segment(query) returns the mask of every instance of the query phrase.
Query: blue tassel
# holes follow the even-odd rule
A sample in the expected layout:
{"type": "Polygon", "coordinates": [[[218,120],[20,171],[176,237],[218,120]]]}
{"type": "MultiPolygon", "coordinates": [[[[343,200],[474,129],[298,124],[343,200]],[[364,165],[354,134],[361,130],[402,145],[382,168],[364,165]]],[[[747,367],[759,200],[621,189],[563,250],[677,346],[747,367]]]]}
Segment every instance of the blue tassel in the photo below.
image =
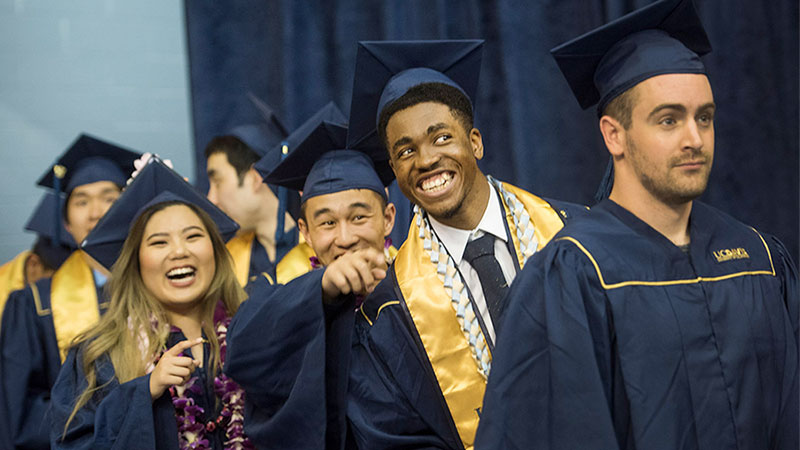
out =
{"type": "Polygon", "coordinates": [[[609,161],[602,180],[595,194],[595,202],[598,203],[605,199],[609,197],[612,189],[614,180],[614,176],[613,157],[609,157],[609,161]]]}

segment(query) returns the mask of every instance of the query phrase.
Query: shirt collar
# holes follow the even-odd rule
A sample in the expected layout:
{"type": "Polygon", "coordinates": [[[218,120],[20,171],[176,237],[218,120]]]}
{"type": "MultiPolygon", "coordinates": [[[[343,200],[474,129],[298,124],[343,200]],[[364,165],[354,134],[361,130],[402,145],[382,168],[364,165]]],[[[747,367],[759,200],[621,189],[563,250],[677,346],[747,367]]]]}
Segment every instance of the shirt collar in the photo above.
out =
{"type": "Polygon", "coordinates": [[[504,214],[500,202],[499,196],[495,189],[490,186],[491,194],[486,208],[478,225],[475,229],[469,230],[455,228],[441,223],[431,216],[428,216],[429,220],[439,239],[453,258],[455,265],[460,265],[465,248],[471,237],[477,230],[491,234],[507,243],[507,238],[504,220],[504,214]]]}

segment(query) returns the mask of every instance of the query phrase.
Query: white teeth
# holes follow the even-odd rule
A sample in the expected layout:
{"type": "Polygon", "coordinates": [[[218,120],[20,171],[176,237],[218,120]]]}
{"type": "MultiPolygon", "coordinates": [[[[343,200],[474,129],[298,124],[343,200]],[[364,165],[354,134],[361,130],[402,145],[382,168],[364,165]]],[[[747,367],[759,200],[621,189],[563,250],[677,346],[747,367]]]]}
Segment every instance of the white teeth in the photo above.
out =
{"type": "Polygon", "coordinates": [[[179,267],[181,268],[176,268],[169,271],[166,275],[168,277],[175,277],[189,275],[194,273],[196,269],[189,267],[179,267]]]}
{"type": "Polygon", "coordinates": [[[425,191],[434,192],[440,190],[452,179],[452,175],[448,172],[444,172],[424,180],[421,187],[425,191]]]}

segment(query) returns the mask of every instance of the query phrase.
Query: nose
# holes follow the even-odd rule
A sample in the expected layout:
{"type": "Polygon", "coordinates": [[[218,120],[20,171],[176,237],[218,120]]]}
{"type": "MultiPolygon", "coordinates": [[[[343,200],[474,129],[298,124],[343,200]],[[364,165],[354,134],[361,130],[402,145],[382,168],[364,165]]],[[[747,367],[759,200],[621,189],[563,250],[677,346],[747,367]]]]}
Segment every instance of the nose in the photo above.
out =
{"type": "Polygon", "coordinates": [[[104,200],[95,199],[91,201],[89,211],[90,220],[94,222],[98,221],[105,213],[110,207],[110,204],[107,204],[104,200]]]}
{"type": "Polygon", "coordinates": [[[352,227],[347,222],[343,222],[338,225],[335,243],[338,247],[347,249],[353,247],[358,241],[358,237],[355,233],[352,227]]]}
{"type": "Polygon", "coordinates": [[[217,191],[213,185],[212,184],[209,188],[207,195],[207,199],[213,204],[218,207],[218,204],[217,191]]]}
{"type": "Polygon", "coordinates": [[[704,142],[702,133],[699,125],[693,120],[689,120],[687,124],[684,135],[684,148],[694,150],[696,151],[702,149],[704,142]]]}
{"type": "Polygon", "coordinates": [[[422,169],[430,169],[434,167],[438,162],[441,158],[440,153],[435,146],[428,144],[423,144],[419,146],[418,151],[419,156],[417,159],[418,166],[422,169]]]}
{"type": "Polygon", "coordinates": [[[170,257],[173,259],[179,259],[187,256],[188,252],[185,241],[178,239],[173,241],[170,245],[171,246],[170,251],[170,257]]]}

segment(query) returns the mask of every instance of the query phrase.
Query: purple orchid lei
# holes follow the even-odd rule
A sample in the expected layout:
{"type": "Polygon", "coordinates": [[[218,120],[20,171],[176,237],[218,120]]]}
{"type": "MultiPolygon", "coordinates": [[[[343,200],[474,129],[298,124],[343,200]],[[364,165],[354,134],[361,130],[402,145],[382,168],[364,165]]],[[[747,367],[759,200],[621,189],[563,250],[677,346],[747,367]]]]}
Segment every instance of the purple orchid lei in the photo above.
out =
{"type": "MultiPolygon", "coordinates": [[[[245,436],[243,427],[244,391],[232,380],[220,372],[214,379],[214,390],[217,397],[221,400],[223,407],[216,419],[203,423],[202,418],[205,410],[196,404],[192,395],[202,395],[202,388],[197,382],[197,377],[193,377],[181,386],[171,386],[169,390],[172,398],[179,435],[179,444],[181,449],[211,449],[210,441],[206,437],[206,433],[212,433],[219,427],[225,427],[224,449],[228,450],[255,449],[251,441],[245,436]]],[[[220,302],[215,310],[214,319],[217,337],[220,345],[220,366],[225,362],[227,329],[231,321],[231,317],[227,317],[224,308],[220,302]]]]}

